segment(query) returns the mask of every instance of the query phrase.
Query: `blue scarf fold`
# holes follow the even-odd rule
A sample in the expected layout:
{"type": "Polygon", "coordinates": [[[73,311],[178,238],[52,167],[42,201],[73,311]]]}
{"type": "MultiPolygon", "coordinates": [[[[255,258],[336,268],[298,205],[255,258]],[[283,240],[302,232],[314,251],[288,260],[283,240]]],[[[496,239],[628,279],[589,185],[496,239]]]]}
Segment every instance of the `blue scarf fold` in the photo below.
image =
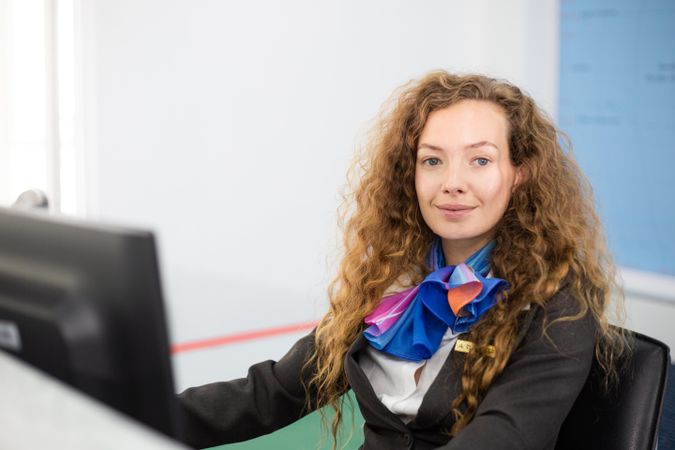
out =
{"type": "Polygon", "coordinates": [[[497,278],[485,278],[490,270],[490,255],[495,243],[491,241],[468,258],[465,263],[447,267],[439,239],[434,242],[428,260],[433,271],[417,286],[383,298],[380,304],[373,313],[366,317],[365,322],[370,325],[364,332],[364,336],[374,348],[397,357],[413,361],[419,361],[430,358],[438,349],[443,336],[449,327],[455,334],[467,332],[480,318],[483,314],[495,305],[499,294],[508,288],[508,284],[505,280],[497,278]]]}

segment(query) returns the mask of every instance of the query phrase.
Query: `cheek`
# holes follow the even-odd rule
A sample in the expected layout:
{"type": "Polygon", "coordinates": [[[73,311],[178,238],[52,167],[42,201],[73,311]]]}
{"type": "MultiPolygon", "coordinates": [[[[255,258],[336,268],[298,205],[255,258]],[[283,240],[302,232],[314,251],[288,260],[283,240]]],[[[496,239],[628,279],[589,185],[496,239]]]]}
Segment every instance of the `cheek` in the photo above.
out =
{"type": "Polygon", "coordinates": [[[418,202],[422,208],[425,204],[425,200],[427,200],[429,188],[428,185],[429,184],[428,179],[426,179],[417,172],[416,171],[415,180],[415,188],[418,202]]]}
{"type": "Polygon", "coordinates": [[[495,171],[482,179],[477,186],[477,190],[481,199],[484,203],[494,209],[494,213],[502,213],[505,209],[510,199],[513,182],[513,176],[509,173],[503,173],[499,171],[495,171]]]}

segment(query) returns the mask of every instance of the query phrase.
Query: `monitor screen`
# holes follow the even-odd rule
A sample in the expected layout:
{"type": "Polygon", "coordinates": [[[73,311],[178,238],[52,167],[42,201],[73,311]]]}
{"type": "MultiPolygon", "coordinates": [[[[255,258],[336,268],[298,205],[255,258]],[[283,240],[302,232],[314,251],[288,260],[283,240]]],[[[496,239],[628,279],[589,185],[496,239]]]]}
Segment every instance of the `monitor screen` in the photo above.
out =
{"type": "Polygon", "coordinates": [[[126,414],[172,437],[178,437],[174,387],[170,359],[168,335],[162,296],[154,236],[149,232],[88,223],[69,219],[52,217],[43,212],[23,212],[0,208],[0,348],[126,414]]]}

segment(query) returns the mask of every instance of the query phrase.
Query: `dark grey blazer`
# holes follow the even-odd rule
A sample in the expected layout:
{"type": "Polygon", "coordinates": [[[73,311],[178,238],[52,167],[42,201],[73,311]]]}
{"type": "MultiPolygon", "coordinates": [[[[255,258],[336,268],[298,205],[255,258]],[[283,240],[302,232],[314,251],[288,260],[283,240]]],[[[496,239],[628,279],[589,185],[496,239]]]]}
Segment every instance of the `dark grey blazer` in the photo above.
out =
{"type": "MultiPolygon", "coordinates": [[[[365,420],[363,449],[468,449],[472,450],[491,449],[538,450],[554,448],[559,429],[588,376],[593,356],[596,325],[589,313],[582,320],[558,322],[548,327],[547,336],[542,336],[542,323],[546,314],[549,323],[559,317],[571,315],[578,311],[577,301],[564,288],[546,303],[546,310],[536,305],[524,312],[515,350],[502,374],[495,379],[482,401],[472,422],[453,439],[447,433],[453,423],[450,405],[459,392],[464,355],[453,350],[423,400],[417,416],[411,423],[405,424],[378,400],[367,378],[358,363],[359,353],[368,343],[361,335],[352,345],[345,358],[345,372],[365,420]]],[[[301,368],[313,350],[313,333],[298,341],[281,360],[263,362],[250,367],[247,378],[209,384],[188,389],[179,395],[185,439],[188,444],[201,447],[245,440],[269,433],[293,422],[305,415],[305,393],[301,383],[301,368]]]]}

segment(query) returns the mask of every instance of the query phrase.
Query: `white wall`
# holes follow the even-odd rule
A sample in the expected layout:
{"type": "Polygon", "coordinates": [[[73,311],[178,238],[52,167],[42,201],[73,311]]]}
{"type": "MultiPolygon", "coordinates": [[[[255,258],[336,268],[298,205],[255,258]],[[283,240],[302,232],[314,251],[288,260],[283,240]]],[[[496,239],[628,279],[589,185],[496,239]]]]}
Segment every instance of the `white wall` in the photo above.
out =
{"type": "Polygon", "coordinates": [[[8,2],[5,0],[0,0],[0,202],[5,204],[9,203],[9,174],[8,165],[9,157],[8,115],[9,93],[6,69],[8,62],[8,52],[7,45],[9,30],[7,17],[8,15],[8,2]]]}
{"type": "MultiPolygon", "coordinates": [[[[486,73],[511,80],[528,91],[550,114],[556,111],[558,59],[558,5],[554,0],[470,1],[270,1],[225,2],[216,0],[84,0],[80,2],[83,44],[85,144],[87,162],[87,206],[90,217],[153,228],[158,232],[174,342],[179,342],[319,318],[325,308],[325,286],[333,269],[336,241],[335,212],[349,159],[379,107],[396,86],[435,68],[486,73]]],[[[176,360],[179,387],[242,375],[247,365],[262,359],[280,357],[298,334],[180,355],[176,360]]]]}
{"type": "Polygon", "coordinates": [[[626,302],[626,327],[632,330],[637,331],[663,341],[673,349],[675,348],[675,332],[673,328],[675,321],[675,277],[654,273],[650,273],[626,268],[621,268],[621,280],[624,287],[626,302]]]}

